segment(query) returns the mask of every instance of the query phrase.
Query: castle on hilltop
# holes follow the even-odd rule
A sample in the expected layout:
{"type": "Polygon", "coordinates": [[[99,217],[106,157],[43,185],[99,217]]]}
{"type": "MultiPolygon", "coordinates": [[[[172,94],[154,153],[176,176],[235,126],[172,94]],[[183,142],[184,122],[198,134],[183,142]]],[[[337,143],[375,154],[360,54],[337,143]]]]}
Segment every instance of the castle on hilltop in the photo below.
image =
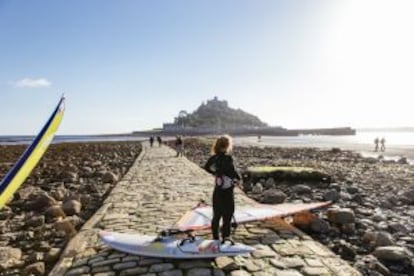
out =
{"type": "Polygon", "coordinates": [[[355,135],[355,130],[349,127],[332,128],[322,129],[297,129],[293,130],[284,128],[279,126],[269,126],[263,122],[256,116],[239,109],[231,108],[226,100],[219,100],[217,96],[202,103],[194,112],[190,113],[184,110],[179,111],[178,116],[174,118],[173,123],[164,123],[162,129],[140,132],[133,132],[137,134],[153,135],[154,132],[164,135],[206,135],[227,133],[233,135],[259,135],[282,136],[315,135],[355,135]]]}
{"type": "Polygon", "coordinates": [[[231,108],[226,100],[219,100],[217,96],[212,99],[206,101],[206,103],[203,102],[194,112],[189,113],[184,110],[180,111],[177,117],[175,117],[173,123],[163,123],[163,132],[175,132],[199,134],[220,133],[226,132],[229,133],[237,133],[260,128],[267,127],[267,124],[263,122],[256,116],[248,113],[240,109],[231,108]]]}

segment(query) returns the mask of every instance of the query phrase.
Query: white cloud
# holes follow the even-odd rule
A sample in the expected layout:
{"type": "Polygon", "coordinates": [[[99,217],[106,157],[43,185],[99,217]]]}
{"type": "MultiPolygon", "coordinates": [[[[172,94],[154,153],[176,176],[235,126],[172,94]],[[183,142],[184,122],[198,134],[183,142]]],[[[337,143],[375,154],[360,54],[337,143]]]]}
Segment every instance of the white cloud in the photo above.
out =
{"type": "Polygon", "coordinates": [[[29,87],[29,88],[48,87],[52,85],[52,83],[48,80],[45,78],[39,78],[35,79],[29,78],[25,78],[15,82],[15,86],[21,88],[29,87]]]}

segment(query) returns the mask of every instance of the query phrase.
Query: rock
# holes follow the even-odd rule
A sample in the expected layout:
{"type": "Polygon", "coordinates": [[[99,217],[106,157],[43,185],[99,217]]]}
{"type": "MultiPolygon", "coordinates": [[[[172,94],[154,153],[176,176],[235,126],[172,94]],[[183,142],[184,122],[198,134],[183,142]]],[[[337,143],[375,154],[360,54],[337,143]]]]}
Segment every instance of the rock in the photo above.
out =
{"type": "Polygon", "coordinates": [[[50,192],[51,196],[58,201],[62,201],[66,195],[67,193],[67,192],[64,186],[63,182],[56,182],[58,183],[53,183],[54,185],[52,186],[57,186],[59,187],[55,189],[50,192]]]}
{"type": "Polygon", "coordinates": [[[79,214],[81,210],[81,206],[82,206],[80,202],[76,200],[69,200],[63,203],[62,208],[66,215],[70,216],[72,215],[79,214]]]}
{"type": "Polygon", "coordinates": [[[78,174],[74,171],[63,171],[60,176],[63,182],[68,183],[72,183],[77,182],[78,178],[79,178],[78,174]]]}
{"type": "Polygon", "coordinates": [[[331,183],[330,185],[329,183],[329,188],[337,191],[338,192],[342,191],[341,190],[341,185],[337,183],[331,183]]]}
{"type": "Polygon", "coordinates": [[[48,193],[43,192],[43,193],[37,195],[33,201],[31,203],[29,209],[31,209],[35,211],[40,211],[44,209],[57,204],[56,200],[52,197],[47,194],[48,193]]]}
{"type": "Polygon", "coordinates": [[[75,215],[71,216],[68,216],[69,221],[70,221],[75,228],[80,227],[84,222],[85,221],[81,218],[75,215]]]}
{"type": "Polygon", "coordinates": [[[60,255],[61,249],[59,248],[51,248],[46,254],[45,259],[46,263],[47,261],[48,263],[57,261],[60,255]]]}
{"type": "Polygon", "coordinates": [[[11,268],[20,263],[21,263],[22,254],[21,250],[17,248],[7,247],[0,247],[0,272],[5,271],[6,271],[11,268]]]}
{"type": "Polygon", "coordinates": [[[344,241],[345,240],[340,240],[339,244],[336,244],[333,249],[338,254],[344,259],[347,260],[351,261],[355,259],[356,253],[356,252],[352,246],[352,245],[344,241]]]}
{"type": "Polygon", "coordinates": [[[328,191],[323,195],[324,200],[329,201],[335,202],[339,200],[340,198],[340,193],[336,190],[333,189],[328,191]]]}
{"type": "Polygon", "coordinates": [[[34,216],[28,219],[26,223],[26,226],[29,227],[37,227],[43,225],[45,222],[45,217],[42,215],[38,216],[34,216]]]}
{"type": "Polygon", "coordinates": [[[312,221],[310,227],[313,232],[318,233],[325,233],[329,232],[330,228],[330,226],[328,222],[322,219],[318,218],[316,218],[316,219],[312,221]]]}
{"type": "Polygon", "coordinates": [[[394,245],[395,243],[391,234],[386,232],[378,232],[376,235],[375,246],[378,247],[394,245]]]}
{"type": "Polygon", "coordinates": [[[400,223],[390,223],[388,226],[389,230],[393,233],[409,234],[408,233],[410,232],[405,225],[404,225],[400,223]]]}
{"type": "Polygon", "coordinates": [[[371,255],[367,255],[365,256],[364,256],[359,260],[354,265],[359,271],[364,272],[364,275],[376,275],[381,276],[379,275],[386,276],[391,275],[391,274],[390,270],[379,261],[375,256],[371,255]],[[374,274],[374,271],[380,274],[374,274]]]}
{"type": "Polygon", "coordinates": [[[45,213],[46,217],[55,219],[56,218],[62,217],[62,218],[66,216],[66,215],[62,208],[58,205],[55,205],[48,208],[45,213]]]}
{"type": "Polygon", "coordinates": [[[37,262],[28,266],[23,270],[22,275],[25,276],[41,276],[45,274],[45,264],[42,262],[37,262]]]}
{"type": "Polygon", "coordinates": [[[310,187],[306,185],[302,184],[298,184],[298,185],[293,186],[291,189],[293,193],[302,194],[310,194],[312,191],[310,187]]]}
{"type": "Polygon", "coordinates": [[[384,261],[399,261],[406,260],[413,257],[413,254],[405,248],[404,247],[396,246],[387,246],[383,247],[379,247],[374,250],[373,255],[377,257],[379,260],[384,261]]]}
{"type": "Polygon", "coordinates": [[[40,261],[44,261],[45,255],[43,252],[34,252],[28,257],[27,261],[31,263],[40,262],[40,261]]]}
{"type": "Polygon", "coordinates": [[[42,193],[42,190],[38,187],[27,185],[23,185],[23,187],[22,187],[16,191],[15,196],[16,199],[26,200],[30,199],[35,195],[42,193]]]}
{"type": "Polygon", "coordinates": [[[252,190],[252,193],[257,194],[261,194],[263,191],[263,187],[261,183],[257,183],[253,186],[252,190]]]}
{"type": "Polygon", "coordinates": [[[0,210],[0,220],[6,220],[12,217],[13,216],[13,212],[11,208],[7,206],[4,206],[3,209],[0,210]]]}
{"type": "Polygon", "coordinates": [[[342,224],[340,228],[342,233],[347,234],[354,234],[355,232],[355,224],[353,223],[345,223],[347,224],[342,224]]]}
{"type": "Polygon", "coordinates": [[[374,245],[375,245],[377,237],[377,233],[376,232],[368,231],[367,233],[366,231],[362,238],[362,241],[369,244],[374,245]]]}
{"type": "Polygon", "coordinates": [[[71,238],[72,237],[76,234],[76,230],[69,218],[63,218],[65,219],[58,220],[54,225],[56,229],[56,230],[64,232],[67,238],[71,238]]]}
{"type": "Polygon", "coordinates": [[[359,188],[354,186],[348,186],[346,189],[346,191],[350,194],[355,194],[359,192],[359,188]]]}
{"type": "Polygon", "coordinates": [[[118,180],[118,176],[112,172],[105,172],[102,176],[102,181],[106,183],[116,183],[118,180]]]}
{"type": "Polygon", "coordinates": [[[265,189],[270,189],[275,187],[275,182],[274,178],[270,177],[267,179],[266,180],[263,186],[264,186],[265,189]]]}
{"type": "Polygon", "coordinates": [[[94,171],[91,167],[87,166],[83,166],[85,167],[82,167],[81,172],[82,170],[82,176],[89,176],[93,175],[94,171]]]}
{"type": "Polygon", "coordinates": [[[398,159],[397,162],[399,164],[405,164],[403,165],[408,164],[409,164],[408,159],[406,157],[402,157],[398,159]]]}
{"type": "Polygon", "coordinates": [[[327,212],[328,219],[329,221],[334,223],[343,224],[354,223],[355,221],[355,216],[353,210],[348,208],[329,208],[327,212]]]}
{"type": "Polygon", "coordinates": [[[281,191],[276,189],[271,189],[263,192],[262,202],[265,203],[272,204],[276,204],[283,203],[287,197],[287,195],[281,191]]]}
{"type": "Polygon", "coordinates": [[[399,199],[404,203],[407,204],[414,205],[414,188],[410,188],[412,189],[405,190],[402,194],[399,199]]]}

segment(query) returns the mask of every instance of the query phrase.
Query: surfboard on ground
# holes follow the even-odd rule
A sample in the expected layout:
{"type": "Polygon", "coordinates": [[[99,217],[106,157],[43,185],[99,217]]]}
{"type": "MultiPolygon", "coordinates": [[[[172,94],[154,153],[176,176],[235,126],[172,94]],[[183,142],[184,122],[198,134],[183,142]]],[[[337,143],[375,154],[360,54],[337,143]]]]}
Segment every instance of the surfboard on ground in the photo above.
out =
{"type": "Polygon", "coordinates": [[[252,252],[255,248],[239,243],[232,243],[228,241],[222,244],[220,241],[206,239],[199,237],[181,239],[170,236],[160,237],[135,234],[118,233],[114,232],[101,231],[99,234],[102,241],[113,249],[131,254],[152,257],[163,258],[186,259],[213,258],[223,256],[234,256],[242,254],[246,254],[252,252]]]}
{"type": "MultiPolygon", "coordinates": [[[[103,231],[99,233],[101,240],[110,247],[119,251],[142,256],[168,258],[186,259],[209,258],[213,258],[221,256],[233,256],[252,252],[255,248],[239,243],[234,243],[230,241],[223,243],[199,237],[194,237],[190,235],[185,239],[175,237],[175,233],[189,233],[193,231],[211,228],[212,210],[211,206],[200,206],[188,211],[172,228],[162,232],[159,236],[151,236],[136,234],[131,234],[103,231]]],[[[305,211],[321,208],[330,204],[332,202],[318,202],[314,203],[298,203],[300,204],[289,203],[274,205],[257,204],[253,206],[243,206],[236,209],[233,219],[237,224],[269,219],[279,217],[284,217],[305,211]]]]}

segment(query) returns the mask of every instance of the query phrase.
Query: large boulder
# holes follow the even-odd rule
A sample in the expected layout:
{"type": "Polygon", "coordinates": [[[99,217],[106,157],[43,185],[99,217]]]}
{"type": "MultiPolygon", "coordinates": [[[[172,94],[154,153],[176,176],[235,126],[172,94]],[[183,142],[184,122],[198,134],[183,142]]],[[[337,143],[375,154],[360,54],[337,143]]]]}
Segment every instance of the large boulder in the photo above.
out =
{"type": "Polygon", "coordinates": [[[62,210],[61,206],[57,205],[55,205],[50,207],[46,210],[45,214],[48,219],[51,218],[52,218],[52,220],[56,218],[62,217],[62,218],[66,216],[65,212],[62,210]]]}
{"type": "Polygon", "coordinates": [[[66,215],[70,216],[81,213],[80,212],[82,206],[80,202],[76,200],[69,200],[63,203],[62,208],[66,215]]]}
{"type": "Polygon", "coordinates": [[[13,267],[22,263],[22,252],[21,250],[17,248],[7,247],[0,247],[0,272],[4,272],[13,267]]]}
{"type": "Polygon", "coordinates": [[[399,261],[408,260],[408,259],[413,257],[413,255],[410,251],[403,247],[399,246],[385,246],[383,247],[379,247],[374,250],[373,255],[376,256],[379,260],[384,261],[399,261]]]}
{"type": "Polygon", "coordinates": [[[390,246],[395,244],[393,237],[391,234],[383,231],[379,232],[378,232],[376,236],[375,246],[377,247],[390,246]]]}
{"type": "Polygon", "coordinates": [[[264,203],[273,204],[277,204],[282,203],[286,200],[287,196],[283,191],[275,189],[271,189],[263,192],[262,198],[262,202],[264,203]]]}
{"type": "Polygon", "coordinates": [[[76,230],[74,226],[69,218],[63,218],[65,219],[58,220],[54,225],[57,231],[61,231],[64,232],[66,237],[68,238],[72,238],[76,234],[76,230]]]}
{"type": "Polygon", "coordinates": [[[300,194],[308,194],[312,193],[312,189],[307,185],[303,184],[297,184],[299,185],[294,185],[291,189],[293,193],[300,194]]]}
{"type": "Polygon", "coordinates": [[[40,211],[49,207],[57,204],[57,201],[52,197],[47,194],[49,193],[43,192],[34,197],[34,199],[28,204],[29,208],[35,211],[40,211]]]}
{"type": "Polygon", "coordinates": [[[115,173],[111,172],[105,172],[102,176],[102,181],[105,183],[116,183],[118,181],[118,177],[115,173]]]}
{"type": "Polygon", "coordinates": [[[328,209],[327,214],[328,220],[333,223],[339,224],[343,224],[354,223],[355,221],[355,215],[352,209],[348,208],[330,208],[332,209],[328,209]]]}
{"type": "Polygon", "coordinates": [[[324,200],[334,202],[338,201],[340,198],[340,194],[336,189],[332,189],[328,191],[323,195],[324,200]]]}
{"type": "Polygon", "coordinates": [[[402,194],[399,199],[404,203],[407,204],[414,205],[414,188],[410,188],[412,189],[405,190],[402,194]]]}
{"type": "Polygon", "coordinates": [[[44,262],[37,262],[32,264],[31,264],[24,269],[22,273],[22,276],[41,276],[45,274],[45,266],[44,262]]]}
{"type": "Polygon", "coordinates": [[[29,227],[35,227],[42,226],[45,222],[45,216],[41,215],[39,216],[37,216],[29,217],[26,222],[26,226],[29,227]]]}

